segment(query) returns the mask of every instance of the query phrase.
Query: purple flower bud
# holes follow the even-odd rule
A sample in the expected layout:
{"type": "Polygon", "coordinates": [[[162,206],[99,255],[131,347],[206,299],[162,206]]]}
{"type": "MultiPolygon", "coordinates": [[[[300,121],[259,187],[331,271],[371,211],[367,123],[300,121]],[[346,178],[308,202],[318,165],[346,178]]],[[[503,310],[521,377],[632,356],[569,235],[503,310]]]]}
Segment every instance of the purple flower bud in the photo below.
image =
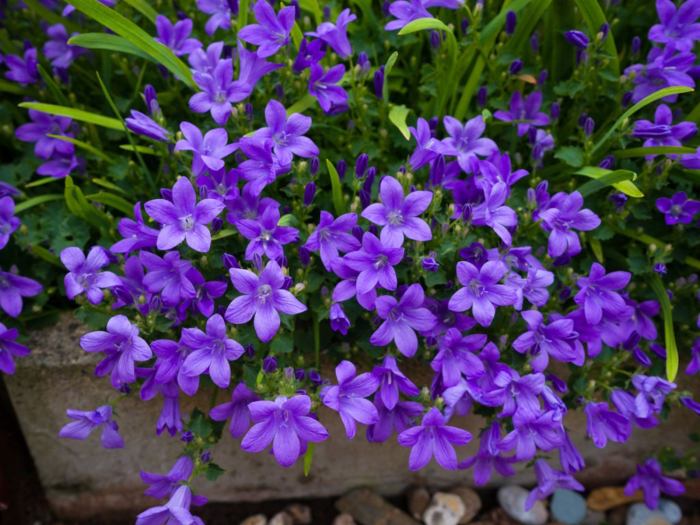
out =
{"type": "Polygon", "coordinates": [[[250,121],[252,121],[254,117],[254,109],[252,104],[250,103],[246,103],[244,107],[244,111],[247,119],[250,121]]]}
{"type": "Polygon", "coordinates": [[[268,355],[263,360],[263,371],[266,373],[271,373],[277,370],[278,365],[277,360],[274,356],[268,355]]]}
{"type": "Polygon", "coordinates": [[[539,34],[536,30],[530,38],[530,47],[534,54],[538,54],[539,52],[539,34]]]}
{"type": "Polygon", "coordinates": [[[606,169],[612,169],[614,166],[615,162],[615,158],[613,155],[609,155],[605,157],[604,157],[599,164],[599,167],[606,169]]]}
{"type": "Polygon", "coordinates": [[[382,66],[376,70],[374,76],[373,80],[375,95],[378,99],[383,99],[384,72],[384,66],[382,66]]]}
{"type": "Polygon", "coordinates": [[[364,231],[361,226],[357,225],[356,225],[352,228],[351,232],[354,237],[360,242],[364,234],[364,231]]]}
{"type": "Polygon", "coordinates": [[[371,67],[371,63],[366,53],[361,51],[358,56],[358,60],[357,62],[359,67],[362,74],[366,74],[369,73],[371,67]]]}
{"type": "Polygon", "coordinates": [[[295,11],[295,20],[299,21],[301,18],[301,9],[298,0],[290,0],[290,5],[294,7],[295,11]]]}
{"type": "Polygon", "coordinates": [[[476,95],[476,101],[478,106],[482,108],[486,106],[488,93],[488,88],[484,85],[479,88],[476,95]]]}
{"type": "Polygon", "coordinates": [[[463,18],[460,24],[460,29],[463,35],[466,35],[467,32],[469,27],[469,21],[467,18],[463,18]]]}
{"type": "Polygon", "coordinates": [[[336,164],[336,170],[340,179],[342,180],[345,176],[347,169],[347,164],[345,160],[344,159],[340,159],[336,164]]]}
{"type": "Polygon", "coordinates": [[[361,205],[363,209],[367,207],[371,202],[371,195],[368,191],[363,188],[358,193],[360,199],[361,205]]]}
{"type": "MultiPolygon", "coordinates": [[[[286,290],[289,290],[294,283],[292,278],[291,277],[287,275],[288,276],[284,276],[283,285],[282,283],[282,288],[286,290]]],[[[286,266],[286,260],[283,258],[279,259],[278,260],[281,266],[286,266]],[[285,262],[280,262],[280,261],[284,261],[285,262]]]]}
{"type": "Polygon", "coordinates": [[[234,268],[240,268],[240,266],[237,260],[237,258],[233,255],[228,253],[224,253],[222,257],[223,262],[224,266],[227,270],[234,268]]]}
{"type": "Polygon", "coordinates": [[[548,70],[544,69],[540,72],[537,82],[539,86],[545,83],[548,78],[549,75],[548,70]]]}
{"type": "Polygon", "coordinates": [[[440,155],[431,163],[430,168],[429,179],[431,186],[438,186],[442,183],[444,175],[445,167],[445,163],[444,156],[440,155]]]}
{"type": "Polygon", "coordinates": [[[622,97],[621,102],[622,107],[626,107],[629,106],[632,100],[633,94],[632,92],[625,92],[622,97]]]}
{"type": "Polygon", "coordinates": [[[295,371],[293,367],[285,367],[283,371],[284,376],[287,380],[291,380],[295,378],[295,371]]]}
{"type": "Polygon", "coordinates": [[[294,372],[295,377],[298,381],[302,381],[306,378],[306,374],[305,370],[301,368],[297,368],[294,372]]]}
{"type": "Polygon", "coordinates": [[[655,263],[653,268],[656,273],[660,275],[665,275],[667,272],[667,268],[665,264],[663,263],[655,263]]]}
{"type": "Polygon", "coordinates": [[[309,167],[309,171],[312,176],[314,176],[318,173],[319,169],[320,162],[318,157],[313,157],[310,162],[309,167]]]}
{"type": "Polygon", "coordinates": [[[433,116],[428,120],[428,124],[432,134],[433,133],[434,133],[438,126],[440,121],[439,117],[435,116],[433,116]]]}
{"type": "Polygon", "coordinates": [[[609,22],[608,24],[607,22],[602,24],[599,30],[599,32],[601,35],[601,41],[604,41],[607,37],[609,33],[610,27],[609,22]]]}
{"type": "Polygon", "coordinates": [[[588,47],[589,43],[589,39],[587,35],[581,31],[575,30],[568,30],[564,34],[565,39],[572,45],[573,45],[579,49],[584,50],[588,47]]]}
{"type": "Polygon", "coordinates": [[[362,178],[364,175],[367,168],[368,162],[368,155],[365,153],[361,153],[357,158],[355,164],[355,176],[358,178],[362,178]]]}
{"type": "Polygon", "coordinates": [[[323,13],[323,21],[326,22],[330,20],[331,13],[330,6],[327,5],[323,7],[322,15],[323,13]]]}
{"type": "Polygon", "coordinates": [[[555,120],[559,117],[560,113],[560,104],[557,102],[553,102],[550,108],[550,115],[553,120],[555,120]]]}
{"type": "Polygon", "coordinates": [[[430,34],[430,44],[433,49],[439,49],[439,48],[441,44],[441,36],[439,32],[435,30],[433,30],[430,34]]]}
{"type": "Polygon", "coordinates": [[[211,452],[207,450],[208,451],[204,451],[200,456],[200,460],[203,462],[201,463],[209,463],[211,460],[211,452]]]}
{"type": "Polygon", "coordinates": [[[367,191],[371,193],[372,186],[376,177],[376,171],[377,173],[376,167],[372,166],[367,169],[366,173],[366,177],[363,186],[367,191]]]}
{"type": "Polygon", "coordinates": [[[584,133],[588,138],[592,135],[595,128],[595,123],[594,119],[590,117],[586,117],[586,118],[583,124],[583,129],[584,133]]]}
{"type": "Polygon", "coordinates": [[[639,36],[635,36],[632,40],[631,45],[631,55],[633,56],[637,56],[640,52],[642,43],[641,40],[639,36]]]}
{"type": "Polygon", "coordinates": [[[222,219],[217,217],[212,220],[211,227],[211,232],[214,233],[218,232],[222,229],[223,225],[224,224],[222,219]]]}
{"type": "Polygon", "coordinates": [[[306,207],[310,206],[313,201],[315,195],[316,189],[316,184],[312,181],[307,184],[304,189],[303,202],[306,207]]]}
{"type": "Polygon", "coordinates": [[[510,36],[514,33],[516,27],[517,19],[517,14],[511,10],[506,13],[505,26],[505,30],[506,34],[510,36]]]}
{"type": "Polygon", "coordinates": [[[144,96],[146,104],[148,110],[151,115],[157,115],[160,113],[160,109],[157,98],[157,94],[154,87],[149,84],[144,87],[144,96]]]}
{"type": "Polygon", "coordinates": [[[429,257],[424,257],[421,262],[423,269],[429,272],[438,272],[440,264],[435,260],[434,255],[429,257]]]}
{"type": "Polygon", "coordinates": [[[275,94],[278,99],[283,99],[284,97],[284,89],[282,85],[278,83],[274,85],[274,88],[275,94]]]}
{"type": "Polygon", "coordinates": [[[518,73],[522,70],[523,66],[523,63],[521,59],[516,59],[510,63],[509,70],[510,74],[514,75],[518,73]]]}
{"type": "Polygon", "coordinates": [[[181,438],[180,438],[182,442],[187,443],[191,443],[194,439],[194,434],[190,431],[186,431],[182,433],[181,438]]]}
{"type": "Polygon", "coordinates": [[[628,199],[628,197],[622,193],[617,192],[612,194],[609,198],[615,207],[618,212],[623,209],[628,199]]]}
{"type": "Polygon", "coordinates": [[[168,188],[161,188],[160,191],[161,197],[166,200],[172,201],[172,197],[173,193],[172,194],[172,189],[168,188]]]}
{"type": "Polygon", "coordinates": [[[563,287],[559,294],[560,299],[563,301],[567,300],[571,296],[572,292],[571,288],[567,286],[563,287]]]}
{"type": "Polygon", "coordinates": [[[311,369],[308,374],[308,377],[311,382],[316,385],[320,385],[323,381],[321,376],[319,372],[313,369],[311,369]]]}
{"type": "Polygon", "coordinates": [[[390,17],[391,15],[389,8],[390,9],[392,2],[391,0],[385,0],[382,4],[382,12],[385,18],[386,17],[390,17]]]}
{"type": "Polygon", "coordinates": [[[487,253],[485,248],[480,242],[474,242],[459,250],[459,257],[464,260],[471,263],[475,266],[480,267],[487,261],[487,253]]]}
{"type": "Polygon", "coordinates": [[[301,263],[303,267],[309,266],[311,253],[305,246],[300,246],[298,249],[298,254],[300,262],[301,263]]]}
{"type": "Polygon", "coordinates": [[[244,346],[244,352],[247,358],[254,358],[255,356],[255,350],[253,345],[251,344],[247,344],[245,345],[244,346]]]}
{"type": "Polygon", "coordinates": [[[587,118],[588,118],[588,113],[586,112],[582,112],[579,116],[577,122],[578,126],[583,127],[587,118]]]}

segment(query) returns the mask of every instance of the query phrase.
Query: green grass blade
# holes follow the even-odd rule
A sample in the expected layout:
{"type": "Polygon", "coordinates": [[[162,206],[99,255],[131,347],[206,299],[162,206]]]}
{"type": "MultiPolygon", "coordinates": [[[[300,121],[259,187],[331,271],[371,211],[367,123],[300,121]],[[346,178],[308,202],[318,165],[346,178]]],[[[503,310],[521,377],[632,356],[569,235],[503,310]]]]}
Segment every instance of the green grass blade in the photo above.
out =
{"type": "Polygon", "coordinates": [[[71,143],[80,148],[92,154],[98,158],[109,163],[113,163],[115,161],[107,155],[90,144],[75,138],[62,135],[48,134],[49,137],[66,142],[71,143]]]}
{"type": "Polygon", "coordinates": [[[628,158],[645,157],[649,155],[694,154],[697,150],[694,148],[675,146],[658,146],[654,147],[646,147],[628,148],[624,150],[618,150],[611,153],[617,158],[628,158]]]}
{"type": "Polygon", "coordinates": [[[19,104],[19,108],[32,109],[45,113],[60,116],[68,117],[78,121],[94,124],[103,127],[119,131],[125,131],[125,128],[121,121],[113,118],[107,117],[86,111],[59,105],[47,104],[36,102],[24,102],[19,104]]]}
{"type": "Polygon", "coordinates": [[[332,199],[336,215],[340,215],[344,213],[345,209],[342,191],[342,184],[336,169],[330,159],[326,159],[326,163],[331,181],[332,199]]]}
{"type": "Polygon", "coordinates": [[[17,204],[14,211],[18,214],[29,209],[42,204],[53,201],[60,200],[64,198],[63,194],[45,194],[43,195],[39,195],[17,204]]]}
{"type": "Polygon", "coordinates": [[[155,59],[125,39],[117,35],[105,33],[84,33],[72,37],[68,40],[68,44],[94,50],[104,50],[133,55],[150,61],[155,63],[155,59]]]}
{"type": "MultiPolygon", "coordinates": [[[[607,23],[605,15],[597,0],[574,0],[577,6],[588,26],[590,35],[593,39],[599,31],[602,25],[607,23]]],[[[603,43],[603,47],[610,60],[609,67],[610,71],[616,76],[620,75],[618,54],[612,32],[611,30],[603,43]]]]}
{"type": "Polygon", "coordinates": [[[664,334],[666,354],[666,371],[667,379],[673,383],[678,373],[679,361],[678,351],[673,323],[673,316],[671,303],[665,288],[659,276],[655,274],[650,276],[650,286],[655,293],[660,304],[664,327],[664,334]]]}
{"type": "Polygon", "coordinates": [[[577,190],[584,198],[604,188],[628,181],[634,180],[637,176],[634,172],[627,170],[616,170],[599,177],[601,178],[594,179],[583,184],[577,190]]]}
{"type": "Polygon", "coordinates": [[[158,15],[158,13],[149,3],[144,0],[124,0],[124,2],[139,12],[147,18],[154,23],[158,15]]]}
{"type": "Polygon", "coordinates": [[[429,30],[437,30],[451,32],[450,28],[437,18],[420,18],[412,21],[405,25],[398,33],[399,36],[410,34],[420,31],[429,30]]]}
{"type": "MultiPolygon", "coordinates": [[[[641,198],[645,196],[631,180],[624,180],[620,182],[612,182],[612,186],[626,195],[636,198],[641,198]]],[[[586,176],[592,179],[601,180],[606,176],[614,172],[606,169],[593,166],[587,166],[576,171],[575,174],[586,176]]],[[[636,178],[636,174],[632,172],[634,176],[633,178],[636,178]]],[[[627,171],[625,170],[617,170],[620,171],[627,171]]]]}
{"type": "Polygon", "coordinates": [[[406,122],[407,117],[409,110],[406,106],[402,105],[395,105],[391,107],[389,114],[389,119],[398,129],[406,140],[410,140],[411,135],[406,122]]]}
{"type": "Polygon", "coordinates": [[[382,89],[382,97],[384,101],[388,103],[389,99],[389,77],[392,69],[398,58],[398,52],[396,51],[390,55],[385,65],[384,74],[384,81],[382,89]]]}

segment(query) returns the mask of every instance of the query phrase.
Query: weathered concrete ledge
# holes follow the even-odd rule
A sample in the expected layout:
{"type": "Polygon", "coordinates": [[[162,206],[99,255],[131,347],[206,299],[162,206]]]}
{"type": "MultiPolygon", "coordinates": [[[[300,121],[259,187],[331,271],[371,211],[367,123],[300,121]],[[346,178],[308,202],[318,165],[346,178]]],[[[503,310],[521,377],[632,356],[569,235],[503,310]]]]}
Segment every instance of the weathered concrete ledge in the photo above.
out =
{"type": "MultiPolygon", "coordinates": [[[[31,340],[32,356],[19,360],[17,374],[6,379],[9,392],[49,501],[58,516],[66,518],[84,518],[108,511],[136,511],[151,505],[153,501],[141,494],[144,488],[139,477],[139,469],[166,472],[182,448],[179,440],[165,435],[155,439],[155,424],[162,406],[159,398],[147,403],[128,398],[119,405],[119,424],[127,448],[120,450],[103,450],[96,435],[85,442],[58,439],[57,432],[66,421],[65,408],[91,409],[105,402],[111,394],[108,380],[94,378],[93,371],[96,358],[79,349],[78,339],[87,330],[68,313],[54,327],[35,333],[31,340]]],[[[383,444],[368,444],[361,435],[354,441],[346,440],[340,420],[334,414],[323,411],[320,418],[333,437],[316,447],[311,474],[304,478],[301,464],[284,470],[266,453],[251,455],[240,450],[237,442],[226,435],[215,451],[215,461],[227,470],[216,483],[204,482],[201,489],[211,500],[228,502],[338,495],[356,486],[371,486],[384,495],[397,494],[413,483],[423,481],[438,487],[471,481],[471,472],[446,472],[433,464],[418,473],[411,473],[407,467],[408,451],[394,441],[383,444]]],[[[621,482],[633,472],[636,463],[661,446],[670,446],[682,450],[688,446],[688,433],[700,430],[700,420],[689,412],[678,409],[661,427],[648,431],[636,430],[630,442],[624,446],[613,443],[601,451],[585,438],[585,419],[582,413],[568,413],[566,422],[589,467],[577,477],[589,486],[621,482]]],[[[479,418],[470,418],[463,422],[464,427],[476,433],[480,427],[479,418]]],[[[519,473],[514,482],[526,484],[533,482],[533,472],[519,473]]],[[[475,452],[476,443],[460,450],[460,458],[475,452]]],[[[190,400],[183,404],[183,414],[192,408],[190,400]]],[[[493,485],[502,483],[501,478],[494,478],[493,485]]]]}

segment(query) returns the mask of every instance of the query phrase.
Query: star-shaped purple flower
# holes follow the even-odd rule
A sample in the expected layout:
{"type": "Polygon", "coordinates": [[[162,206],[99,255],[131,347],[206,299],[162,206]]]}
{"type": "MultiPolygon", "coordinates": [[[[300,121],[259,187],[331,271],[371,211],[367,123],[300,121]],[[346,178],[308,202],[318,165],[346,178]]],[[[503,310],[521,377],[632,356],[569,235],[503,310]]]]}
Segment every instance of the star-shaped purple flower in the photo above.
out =
{"type": "Polygon", "coordinates": [[[346,254],[343,260],[348,267],[359,272],[356,283],[356,289],[359,294],[366,294],[375,288],[377,284],[387,290],[394,291],[397,286],[397,279],[394,267],[403,259],[404,251],[399,245],[383,244],[373,233],[365,232],[362,239],[362,247],[358,250],[346,254]]]}
{"type": "Polygon", "coordinates": [[[238,147],[236,143],[228,144],[228,134],[224,128],[218,128],[210,130],[203,136],[199,128],[188,122],[182,122],[180,126],[184,138],[178,141],[175,146],[175,151],[192,151],[193,155],[192,170],[195,175],[199,175],[203,173],[206,168],[212,171],[218,171],[224,167],[224,163],[223,159],[235,151],[238,147]]]}
{"type": "Polygon", "coordinates": [[[499,150],[496,144],[492,139],[482,137],[486,127],[481,115],[473,118],[463,125],[456,118],[449,116],[444,116],[443,122],[449,137],[442,140],[438,147],[441,154],[456,157],[460,167],[465,172],[470,174],[473,170],[472,162],[481,157],[486,157],[499,150]]]}
{"type": "Polygon", "coordinates": [[[0,198],[0,251],[6,246],[9,241],[11,234],[15,232],[20,225],[20,219],[14,216],[15,203],[11,196],[4,196],[0,198]]]}
{"type": "Polygon", "coordinates": [[[123,448],[124,444],[122,437],[118,434],[118,427],[116,423],[112,418],[112,407],[108,405],[104,405],[99,407],[93,411],[81,411],[70,409],[66,411],[67,416],[74,421],[67,424],[60,430],[59,437],[69,439],[84,440],[97,428],[102,427],[101,442],[102,446],[108,449],[123,448]]]}
{"type": "Polygon", "coordinates": [[[594,325],[600,323],[604,313],[619,319],[629,308],[622,297],[617,291],[627,286],[631,277],[630,272],[620,271],[615,271],[606,274],[605,268],[598,263],[592,263],[588,277],[580,277],[577,282],[580,291],[574,296],[574,301],[584,309],[586,321],[594,325]]]}
{"type": "Polygon", "coordinates": [[[103,299],[102,289],[122,285],[120,278],[111,271],[99,271],[110,262],[108,253],[101,246],[95,246],[88,252],[87,258],[78,247],[70,247],[63,249],[60,255],[61,261],[69,271],[64,278],[64,283],[67,297],[71,300],[81,293],[85,292],[89,302],[97,306],[103,299]]]}
{"type": "Polygon", "coordinates": [[[265,140],[270,138],[274,144],[273,149],[281,165],[290,164],[294,155],[305,158],[318,157],[319,149],[309,138],[303,135],[310,129],[312,122],[311,118],[298,113],[294,113],[288,116],[284,106],[276,100],[270,100],[265,109],[265,116],[267,127],[259,128],[252,137],[265,140]]]}
{"type": "Polygon", "coordinates": [[[332,262],[338,258],[340,252],[348,252],[356,250],[360,247],[360,242],[350,233],[357,223],[357,215],[354,213],[348,213],[340,216],[334,219],[333,215],[329,212],[322,210],[317,228],[309,236],[304,246],[312,252],[319,253],[322,262],[326,270],[330,271],[332,262]]]}
{"type": "Polygon", "coordinates": [[[194,38],[189,38],[192,31],[193,23],[191,19],[186,18],[178,21],[174,24],[164,16],[158,15],[155,22],[157,34],[156,41],[171,49],[176,56],[180,56],[188,54],[202,46],[201,42],[194,38]]]}
{"type": "Polygon", "coordinates": [[[659,211],[664,214],[664,220],[667,225],[684,224],[690,224],[693,220],[695,215],[700,213],[700,201],[688,198],[686,192],[676,192],[671,198],[665,197],[658,198],[656,201],[656,206],[659,211]]]}
{"type": "Polygon", "coordinates": [[[315,63],[310,66],[311,73],[309,79],[309,93],[317,99],[319,105],[326,114],[335,114],[343,112],[347,108],[348,102],[348,93],[339,85],[345,73],[345,68],[343,64],[336,65],[324,72],[323,68],[319,63],[315,63]]]}
{"type": "Polygon", "coordinates": [[[540,111],[542,100],[542,93],[539,91],[534,91],[523,100],[522,94],[517,90],[511,97],[509,111],[499,110],[494,113],[494,118],[506,122],[512,122],[517,123],[517,132],[518,136],[523,136],[533,127],[547,126],[551,121],[548,115],[540,111]]]}
{"type": "Polygon", "coordinates": [[[624,493],[629,496],[641,489],[644,495],[644,499],[647,506],[651,509],[655,509],[658,507],[659,499],[661,493],[667,494],[671,496],[679,496],[685,493],[685,486],[679,481],[663,475],[662,467],[658,461],[652,458],[647,460],[642,464],[638,465],[636,474],[629,479],[624,489],[624,493]]]}
{"type": "Polygon", "coordinates": [[[696,23],[700,15],[700,2],[693,0],[682,2],[678,8],[672,0],[656,0],[656,8],[660,23],[654,25],[649,29],[648,36],[649,41],[660,43],[681,51],[692,51],[695,41],[700,40],[700,23],[696,23]]]}
{"type": "Polygon", "coordinates": [[[251,418],[248,406],[251,402],[259,400],[258,396],[247,387],[242,381],[234,389],[231,394],[231,401],[216,406],[211,409],[209,414],[212,419],[216,421],[225,421],[230,419],[229,427],[229,431],[233,438],[238,438],[244,435],[250,426],[250,420],[251,418]]]}
{"type": "Polygon", "coordinates": [[[42,285],[36,281],[32,279],[18,275],[13,271],[7,272],[0,270],[0,307],[5,313],[11,317],[18,317],[22,311],[23,305],[23,297],[32,297],[38,295],[43,289],[42,285]]]}
{"type": "Polygon", "coordinates": [[[195,287],[187,275],[192,268],[190,261],[181,259],[177,251],[168,252],[162,258],[153,253],[142,251],[140,255],[140,261],[149,271],[143,279],[143,284],[150,293],[160,293],[163,305],[167,307],[175,307],[183,300],[193,299],[196,295],[195,287]]]}
{"type": "Polygon", "coordinates": [[[242,219],[236,222],[236,227],[243,237],[249,240],[245,253],[246,260],[252,260],[257,256],[265,256],[273,260],[280,260],[284,255],[284,245],[298,241],[299,233],[296,228],[279,225],[280,217],[279,207],[270,206],[266,208],[261,217],[257,220],[242,219]]]}
{"type": "Polygon", "coordinates": [[[274,55],[279,49],[289,44],[290,33],[295,21],[295,8],[291,6],[283,7],[277,14],[267,0],[258,0],[253,9],[258,24],[251,24],[239,29],[238,38],[251,44],[258,46],[257,53],[259,57],[264,58],[274,55]]]}
{"type": "Polygon", "coordinates": [[[550,356],[562,362],[569,362],[582,367],[585,357],[584,350],[578,339],[578,335],[574,330],[574,321],[567,318],[562,318],[554,320],[548,324],[544,324],[543,314],[535,310],[528,310],[521,313],[529,329],[517,337],[512,344],[513,348],[520,353],[528,353],[532,355],[531,364],[534,372],[542,372],[547,368],[550,356]]]}
{"type": "Polygon", "coordinates": [[[552,494],[558,489],[566,489],[580,491],[584,490],[584,486],[568,473],[555,470],[543,459],[538,459],[535,463],[534,467],[538,484],[529,494],[525,502],[525,510],[529,511],[537,500],[544,500],[552,494]]]}
{"type": "Polygon", "coordinates": [[[581,209],[583,205],[583,197],[577,190],[569,194],[560,191],[550,199],[545,209],[539,210],[538,217],[544,230],[550,232],[548,243],[548,254],[552,257],[559,257],[566,254],[571,258],[581,252],[580,240],[575,230],[590,231],[598,227],[601,221],[595,213],[588,209],[581,209]]]}
{"type": "Polygon", "coordinates": [[[2,323],[0,323],[0,372],[7,374],[14,374],[16,368],[14,358],[27,356],[31,352],[27,347],[16,342],[16,340],[19,334],[16,328],[8,328],[2,323]]]}
{"type": "Polygon", "coordinates": [[[341,59],[347,59],[352,53],[352,48],[347,35],[347,26],[358,18],[349,9],[345,9],[339,14],[335,23],[329,22],[324,22],[319,25],[315,32],[307,32],[306,35],[318,38],[329,45],[341,59]]]}

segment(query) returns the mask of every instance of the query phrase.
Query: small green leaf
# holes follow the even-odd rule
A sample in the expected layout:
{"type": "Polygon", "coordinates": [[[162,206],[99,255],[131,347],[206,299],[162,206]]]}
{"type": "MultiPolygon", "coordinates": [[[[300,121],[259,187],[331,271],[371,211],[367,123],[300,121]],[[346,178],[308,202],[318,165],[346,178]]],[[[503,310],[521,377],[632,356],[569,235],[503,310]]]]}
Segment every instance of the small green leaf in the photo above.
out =
{"type": "Polygon", "coordinates": [[[151,22],[155,23],[158,13],[146,0],[124,0],[124,2],[132,7],[143,15],[151,21],[151,22]]]}
{"type": "Polygon", "coordinates": [[[279,334],[274,337],[270,345],[271,351],[275,354],[281,354],[292,353],[294,346],[294,342],[292,337],[288,334],[279,334]]]}
{"type": "Polygon", "coordinates": [[[71,213],[84,220],[88,223],[104,232],[108,231],[111,225],[111,221],[104,213],[93,206],[88,201],[80,188],[74,184],[72,177],[68,176],[65,180],[65,187],[64,196],[66,205],[71,213]]]}
{"type": "Polygon", "coordinates": [[[101,203],[116,209],[129,216],[133,213],[133,204],[121,197],[108,192],[99,192],[85,196],[88,198],[86,199],[101,203]]]}
{"type": "Polygon", "coordinates": [[[303,39],[303,34],[298,24],[295,23],[291,31],[292,40],[295,48],[298,50],[300,46],[303,39]]]}
{"type": "Polygon", "coordinates": [[[667,379],[672,382],[675,380],[678,371],[679,363],[678,351],[676,341],[673,323],[672,306],[665,288],[659,276],[653,273],[650,277],[650,286],[655,293],[661,306],[664,327],[664,331],[666,355],[666,371],[667,379]]]}
{"type": "Polygon", "coordinates": [[[385,102],[389,102],[389,77],[392,69],[398,58],[398,52],[394,51],[389,57],[385,65],[384,70],[384,82],[382,88],[382,97],[385,102]]]}
{"type": "Polygon", "coordinates": [[[300,99],[296,102],[287,108],[287,114],[288,116],[294,113],[301,113],[307,109],[312,106],[316,99],[311,94],[306,94],[300,99]]]}
{"type": "Polygon", "coordinates": [[[68,44],[94,50],[103,50],[134,55],[152,62],[157,63],[152,57],[125,39],[117,35],[106,33],[84,33],[73,36],[68,40],[68,44]]]}
{"type": "Polygon", "coordinates": [[[45,194],[36,196],[24,201],[17,204],[14,211],[18,214],[29,209],[47,202],[49,202],[63,199],[65,197],[61,194],[45,194]]]}
{"type": "Polygon", "coordinates": [[[212,462],[207,464],[205,472],[205,478],[209,481],[215,481],[225,472],[223,468],[216,464],[212,462]]]}
{"type": "Polygon", "coordinates": [[[426,17],[413,20],[404,26],[398,33],[399,36],[410,34],[420,31],[429,30],[451,31],[450,28],[437,18],[426,17]]]}
{"type": "Polygon", "coordinates": [[[612,153],[616,158],[628,158],[645,157],[649,155],[665,155],[692,154],[696,153],[696,149],[694,148],[675,146],[658,146],[654,147],[646,147],[628,148],[624,150],[619,150],[612,153]]]}
{"type": "Polygon", "coordinates": [[[125,144],[118,146],[123,150],[131,152],[136,152],[149,155],[158,155],[158,152],[147,146],[141,145],[136,145],[125,144]]]}
{"type": "Polygon", "coordinates": [[[20,108],[33,109],[45,113],[55,115],[68,117],[78,121],[90,123],[110,129],[121,131],[125,131],[125,128],[119,120],[78,109],[68,107],[36,102],[24,102],[19,104],[20,108]]]}
{"type": "Polygon", "coordinates": [[[128,195],[128,193],[123,189],[110,181],[100,178],[91,178],[91,182],[95,184],[110,190],[119,192],[123,195],[128,195]]]}
{"type": "Polygon", "coordinates": [[[578,168],[584,165],[584,154],[581,148],[573,146],[562,146],[556,150],[554,157],[564,162],[571,167],[578,168]]]}
{"type": "Polygon", "coordinates": [[[317,25],[323,22],[323,14],[322,10],[319,5],[317,0],[299,0],[299,4],[300,8],[304,11],[310,12],[313,16],[317,25]]]}
{"type": "Polygon", "coordinates": [[[308,477],[311,469],[314,451],[315,449],[315,443],[310,442],[307,446],[307,449],[304,455],[303,461],[303,465],[304,477],[308,477]]]}
{"type": "Polygon", "coordinates": [[[580,186],[578,190],[584,198],[604,188],[636,179],[636,173],[629,170],[615,170],[605,174],[600,177],[587,182],[580,186]]]}
{"type": "Polygon", "coordinates": [[[25,93],[25,90],[19,85],[13,82],[7,81],[3,79],[0,79],[0,91],[8,93],[21,95],[25,93]]]}
{"type": "Polygon", "coordinates": [[[604,264],[604,255],[602,245],[599,239],[593,237],[589,237],[588,239],[592,250],[597,260],[602,264],[604,264]]]}
{"type": "Polygon", "coordinates": [[[326,159],[326,163],[331,181],[332,199],[336,215],[340,215],[344,213],[345,209],[342,191],[342,185],[336,169],[330,159],[326,159]]]}
{"type": "Polygon", "coordinates": [[[29,247],[29,251],[33,254],[49,263],[62,269],[64,269],[64,267],[58,256],[52,253],[44,247],[37,245],[33,245],[29,247]]]}
{"type": "Polygon", "coordinates": [[[406,140],[410,140],[411,135],[406,122],[407,117],[409,110],[406,106],[402,105],[393,105],[390,110],[389,115],[389,119],[398,129],[406,140]]]}
{"type": "MultiPolygon", "coordinates": [[[[615,182],[611,185],[626,195],[636,198],[641,198],[645,196],[631,180],[624,180],[621,182],[615,182]]],[[[583,175],[592,179],[600,179],[613,172],[610,170],[593,166],[589,166],[579,169],[575,174],[583,175]]],[[[627,170],[617,170],[623,172],[627,170]]]]}
{"type": "Polygon", "coordinates": [[[91,153],[98,158],[105,161],[109,163],[113,163],[115,161],[112,159],[103,152],[99,150],[90,144],[80,140],[65,135],[47,134],[49,137],[66,142],[68,142],[82,149],[91,153]]]}

